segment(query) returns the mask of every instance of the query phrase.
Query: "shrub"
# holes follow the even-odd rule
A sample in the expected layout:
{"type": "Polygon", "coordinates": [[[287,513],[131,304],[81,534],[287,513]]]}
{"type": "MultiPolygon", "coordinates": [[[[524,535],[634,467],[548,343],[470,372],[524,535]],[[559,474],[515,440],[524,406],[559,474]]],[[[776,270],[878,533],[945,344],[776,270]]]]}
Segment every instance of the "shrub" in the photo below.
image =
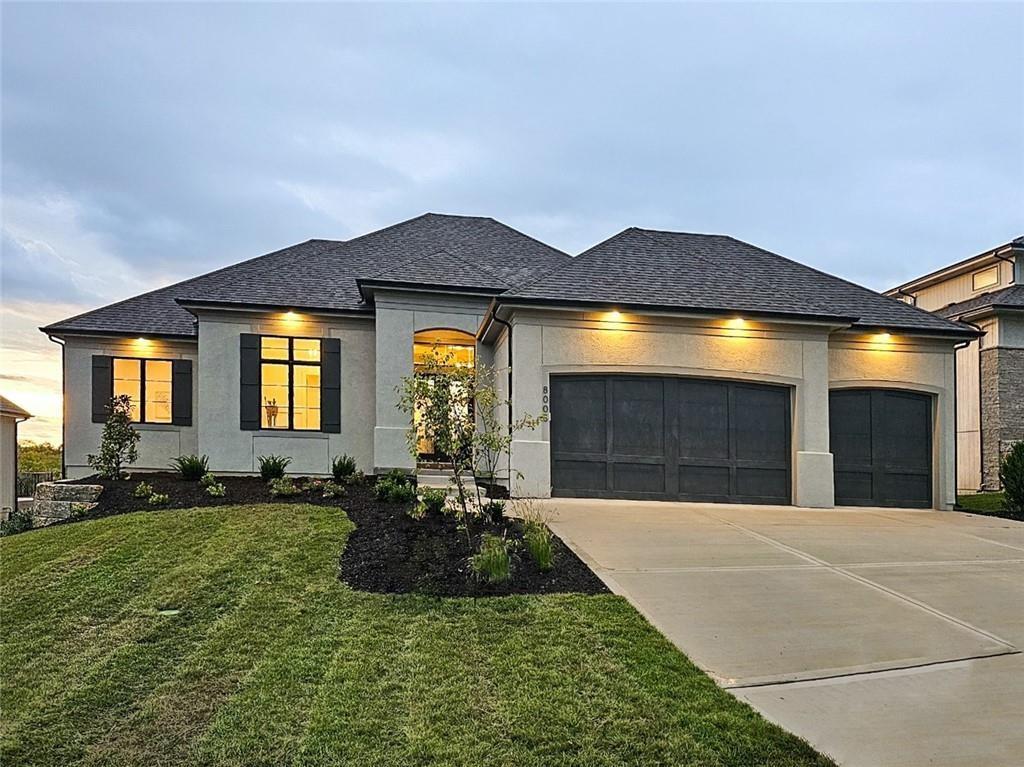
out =
{"type": "Polygon", "coordinates": [[[133,427],[131,421],[131,398],[127,395],[119,395],[112,398],[107,406],[109,414],[103,428],[99,455],[88,454],[88,464],[97,470],[101,476],[110,479],[120,479],[122,475],[122,466],[134,464],[138,457],[137,444],[141,437],[133,427]]]}
{"type": "Polygon", "coordinates": [[[366,481],[366,475],[361,471],[358,470],[344,479],[344,485],[355,486],[364,484],[366,481]]]}
{"type": "Polygon", "coordinates": [[[217,481],[216,476],[209,472],[205,472],[200,480],[200,484],[203,489],[203,492],[212,497],[224,497],[226,494],[226,488],[224,484],[217,481]]]}
{"type": "Polygon", "coordinates": [[[302,491],[297,487],[292,479],[287,477],[278,477],[270,480],[269,484],[271,496],[278,497],[287,497],[299,494],[302,491]]]}
{"type": "Polygon", "coordinates": [[[334,480],[339,483],[344,482],[356,472],[356,462],[354,458],[344,454],[333,459],[331,469],[334,480]]]}
{"type": "Polygon", "coordinates": [[[376,497],[380,500],[398,503],[410,502],[416,499],[416,491],[412,482],[412,478],[397,468],[378,479],[375,488],[376,497]]]}
{"type": "Polygon", "coordinates": [[[0,537],[21,533],[32,529],[33,523],[31,514],[24,510],[13,510],[6,521],[0,522],[0,537]]]}
{"type": "Polygon", "coordinates": [[[260,476],[264,481],[268,481],[284,477],[286,468],[291,463],[291,458],[277,455],[258,456],[260,476]]]}
{"type": "Polygon", "coordinates": [[[483,504],[482,511],[490,518],[493,523],[498,524],[502,522],[504,513],[505,505],[504,501],[498,500],[489,500],[483,504]]]}
{"type": "Polygon", "coordinates": [[[154,491],[152,486],[148,483],[144,481],[138,483],[138,484],[133,492],[133,496],[137,498],[148,498],[153,495],[154,491]]]}
{"type": "Polygon", "coordinates": [[[199,480],[208,474],[208,457],[205,455],[182,455],[172,460],[171,465],[180,475],[183,479],[192,481],[199,480]]]}
{"type": "Polygon", "coordinates": [[[552,568],[553,562],[552,534],[547,525],[539,521],[527,521],[524,525],[524,538],[525,546],[529,554],[541,570],[548,570],[552,568]]]}
{"type": "Polygon", "coordinates": [[[420,501],[419,505],[423,505],[423,514],[439,514],[443,512],[447,499],[447,495],[446,491],[440,488],[432,488],[428,487],[420,490],[420,501]]]}
{"type": "Polygon", "coordinates": [[[160,493],[152,493],[148,498],[149,505],[154,506],[160,506],[169,503],[170,499],[169,495],[160,493]]]}
{"type": "Polygon", "coordinates": [[[336,482],[330,481],[325,481],[322,486],[322,498],[329,498],[344,497],[347,493],[345,486],[336,482]]]}
{"type": "Polygon", "coordinates": [[[999,476],[1004,490],[1004,506],[1007,511],[1016,516],[1024,516],[1024,441],[1018,441],[1010,449],[1004,457],[1001,464],[999,476]]]}
{"type": "Polygon", "coordinates": [[[472,556],[470,560],[471,568],[478,578],[489,583],[498,583],[507,580],[510,575],[510,564],[509,543],[504,537],[484,533],[478,553],[472,556]]]}

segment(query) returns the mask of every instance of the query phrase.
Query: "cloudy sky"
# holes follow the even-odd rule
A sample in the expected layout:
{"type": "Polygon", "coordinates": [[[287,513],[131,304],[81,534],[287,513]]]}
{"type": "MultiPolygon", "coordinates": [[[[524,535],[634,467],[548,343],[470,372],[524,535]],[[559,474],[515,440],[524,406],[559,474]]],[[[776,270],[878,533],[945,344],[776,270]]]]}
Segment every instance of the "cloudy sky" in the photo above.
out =
{"type": "Polygon", "coordinates": [[[878,289],[1002,243],[1024,232],[1024,4],[670,5],[74,5],[4,3],[2,10],[2,289],[0,391],[39,415],[22,430],[26,437],[59,439],[59,353],[36,326],[310,237],[345,238],[428,211],[491,215],[574,254],[628,225],[730,234],[878,289]]]}

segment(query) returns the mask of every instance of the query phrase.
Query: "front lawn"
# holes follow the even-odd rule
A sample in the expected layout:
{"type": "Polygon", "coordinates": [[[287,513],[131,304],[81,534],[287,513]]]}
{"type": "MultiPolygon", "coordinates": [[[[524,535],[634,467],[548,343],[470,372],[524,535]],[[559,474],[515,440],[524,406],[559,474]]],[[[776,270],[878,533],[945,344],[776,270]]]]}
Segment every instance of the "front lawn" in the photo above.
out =
{"type": "Polygon", "coordinates": [[[0,763],[15,765],[541,765],[826,765],[832,763],[719,689],[618,596],[553,595],[471,599],[380,595],[353,591],[337,579],[338,557],[352,526],[341,510],[327,506],[264,504],[122,515],[37,531],[0,540],[0,706],[0,763]]]}

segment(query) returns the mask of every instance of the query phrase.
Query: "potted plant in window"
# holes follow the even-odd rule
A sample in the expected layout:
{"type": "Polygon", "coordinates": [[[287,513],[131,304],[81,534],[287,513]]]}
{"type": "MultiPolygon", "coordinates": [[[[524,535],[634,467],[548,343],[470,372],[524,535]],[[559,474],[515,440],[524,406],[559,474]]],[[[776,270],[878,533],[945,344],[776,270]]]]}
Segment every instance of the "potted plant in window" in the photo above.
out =
{"type": "Polygon", "coordinates": [[[264,407],[266,412],[268,425],[272,427],[276,426],[276,419],[278,415],[279,409],[275,399],[266,399],[264,407]]]}

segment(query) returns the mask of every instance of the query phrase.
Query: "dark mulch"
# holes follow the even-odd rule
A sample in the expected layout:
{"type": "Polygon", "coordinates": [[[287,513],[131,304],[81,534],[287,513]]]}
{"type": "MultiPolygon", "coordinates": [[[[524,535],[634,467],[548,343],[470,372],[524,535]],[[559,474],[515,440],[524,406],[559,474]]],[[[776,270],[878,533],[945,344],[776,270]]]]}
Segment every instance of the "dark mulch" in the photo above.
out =
{"type": "Polygon", "coordinates": [[[441,596],[491,596],[540,593],[608,593],[603,583],[557,536],[553,536],[554,566],[550,571],[540,571],[522,545],[522,526],[519,521],[507,519],[498,524],[486,519],[473,522],[471,541],[453,516],[436,514],[417,521],[408,515],[409,505],[382,502],[375,497],[371,477],[366,484],[348,486],[345,497],[325,499],[318,491],[305,492],[289,497],[273,497],[260,477],[217,477],[227,487],[225,497],[206,496],[198,482],[187,481],[170,472],[138,474],[128,480],[110,480],[93,477],[76,481],[85,484],[98,484],[104,486],[97,507],[77,517],[76,521],[133,512],[255,503],[301,503],[341,507],[357,527],[350,536],[340,561],[340,578],[356,590],[380,593],[420,593],[441,596]],[[502,534],[514,542],[511,579],[501,584],[488,584],[477,580],[470,569],[469,558],[477,550],[483,533],[502,534]],[[155,508],[133,494],[140,480],[148,482],[157,493],[169,495],[169,503],[155,508]]]}

